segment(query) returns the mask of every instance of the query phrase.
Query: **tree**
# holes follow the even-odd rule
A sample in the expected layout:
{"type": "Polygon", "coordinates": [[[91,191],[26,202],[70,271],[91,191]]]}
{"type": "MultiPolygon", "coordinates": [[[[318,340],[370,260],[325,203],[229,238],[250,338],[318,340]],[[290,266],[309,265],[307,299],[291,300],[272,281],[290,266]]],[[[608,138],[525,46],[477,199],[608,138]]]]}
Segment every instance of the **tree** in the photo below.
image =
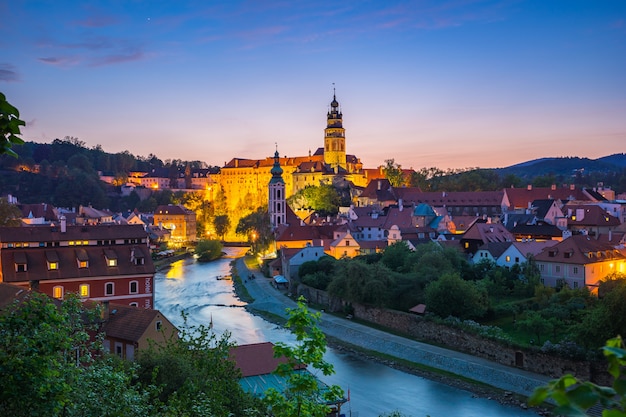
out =
{"type": "Polygon", "coordinates": [[[180,329],[179,338],[168,338],[164,344],[152,344],[147,348],[138,352],[137,361],[139,365],[138,380],[143,387],[154,386],[158,388],[158,397],[152,400],[162,405],[158,415],[175,416],[225,416],[242,417],[248,415],[247,410],[254,408],[258,405],[251,395],[245,393],[239,384],[240,373],[237,369],[234,361],[229,360],[229,351],[233,346],[228,331],[218,338],[210,326],[189,326],[186,317],[183,313],[184,324],[180,329]]]}
{"type": "Polygon", "coordinates": [[[217,259],[222,256],[222,252],[223,246],[220,241],[214,240],[207,240],[203,239],[198,241],[195,249],[195,253],[198,257],[198,262],[209,262],[217,259]]]}
{"type": "Polygon", "coordinates": [[[14,157],[18,156],[16,152],[12,149],[12,145],[20,145],[25,144],[23,140],[16,135],[21,135],[20,126],[25,126],[25,122],[19,119],[19,111],[6,100],[6,96],[0,92],[0,144],[0,154],[7,154],[14,157]]]}
{"type": "Polygon", "coordinates": [[[523,319],[518,320],[516,326],[531,333],[536,337],[536,344],[541,346],[541,337],[546,334],[548,334],[553,331],[553,323],[545,319],[542,315],[535,311],[528,311],[523,319]]]}
{"type": "Polygon", "coordinates": [[[579,417],[589,416],[586,411],[598,403],[602,406],[602,417],[626,417],[626,374],[624,370],[626,366],[626,347],[622,338],[618,337],[608,340],[602,350],[604,355],[608,362],[608,371],[614,379],[612,386],[602,386],[589,382],[580,381],[571,374],[567,374],[558,379],[551,381],[547,385],[536,388],[529,400],[530,405],[539,405],[548,399],[552,399],[558,406],[552,411],[556,415],[579,417]]]}
{"type": "Polygon", "coordinates": [[[332,215],[336,215],[341,201],[341,197],[335,186],[328,184],[322,184],[318,186],[307,185],[289,198],[287,203],[294,209],[306,209],[313,210],[323,216],[332,215]]]}
{"type": "Polygon", "coordinates": [[[429,309],[443,318],[450,316],[457,317],[461,319],[483,317],[487,310],[488,306],[488,301],[486,293],[477,287],[474,282],[466,281],[460,278],[459,273],[445,273],[437,280],[430,283],[426,288],[426,303],[429,309]]]}
{"type": "Polygon", "coordinates": [[[223,242],[224,236],[228,231],[230,227],[230,220],[229,215],[225,214],[223,215],[218,215],[214,217],[213,222],[216,234],[217,234],[223,242]]]}
{"type": "Polygon", "coordinates": [[[131,385],[132,371],[128,371],[112,360],[93,357],[91,353],[100,351],[100,343],[91,339],[88,332],[96,329],[84,323],[96,323],[98,310],[86,311],[80,299],[70,295],[60,304],[43,294],[31,292],[22,299],[14,301],[0,316],[0,393],[0,415],[13,416],[81,416],[148,415],[147,399],[137,388],[131,385]]]}
{"type": "Polygon", "coordinates": [[[400,164],[395,163],[395,159],[388,159],[384,161],[386,165],[383,168],[383,173],[393,187],[400,187],[406,184],[405,178],[400,164]]]}
{"type": "Polygon", "coordinates": [[[13,204],[9,203],[6,198],[0,198],[0,226],[20,226],[21,222],[22,214],[18,207],[13,204]]]}
{"type": "Polygon", "coordinates": [[[326,350],[326,338],[318,326],[321,314],[309,312],[305,304],[305,298],[299,297],[296,309],[287,309],[289,316],[286,327],[291,329],[295,335],[297,342],[294,347],[281,342],[277,343],[274,348],[274,357],[284,357],[288,360],[278,366],[274,373],[287,379],[287,389],[282,393],[272,387],[265,392],[265,401],[268,406],[270,414],[275,417],[297,417],[301,416],[324,417],[331,411],[327,404],[343,400],[343,391],[339,386],[333,385],[324,391],[313,373],[293,371],[302,364],[309,366],[327,376],[334,373],[333,365],[324,360],[323,356],[326,350]]]}
{"type": "Polygon", "coordinates": [[[247,236],[253,253],[260,253],[268,249],[274,238],[271,229],[269,215],[266,207],[262,207],[250,214],[240,219],[235,232],[247,236]]]}

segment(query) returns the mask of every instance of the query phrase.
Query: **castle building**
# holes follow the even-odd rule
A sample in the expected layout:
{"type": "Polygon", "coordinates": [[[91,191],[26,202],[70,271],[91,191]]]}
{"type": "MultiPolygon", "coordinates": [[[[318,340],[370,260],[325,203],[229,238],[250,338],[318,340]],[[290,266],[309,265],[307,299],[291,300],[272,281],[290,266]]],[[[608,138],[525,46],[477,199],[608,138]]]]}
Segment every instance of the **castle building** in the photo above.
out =
{"type": "Polygon", "coordinates": [[[280,165],[284,187],[284,195],[285,199],[309,185],[317,186],[324,183],[332,184],[338,181],[349,181],[357,186],[363,187],[367,185],[368,177],[359,158],[346,153],[346,139],[342,113],[334,93],[328,113],[323,147],[317,149],[315,153],[306,156],[286,157],[279,157],[277,153],[272,157],[257,160],[251,159],[234,158],[222,167],[220,177],[220,185],[226,199],[230,213],[236,214],[241,207],[258,207],[269,203],[267,188],[269,182],[274,178],[272,171],[276,163],[280,165]]]}

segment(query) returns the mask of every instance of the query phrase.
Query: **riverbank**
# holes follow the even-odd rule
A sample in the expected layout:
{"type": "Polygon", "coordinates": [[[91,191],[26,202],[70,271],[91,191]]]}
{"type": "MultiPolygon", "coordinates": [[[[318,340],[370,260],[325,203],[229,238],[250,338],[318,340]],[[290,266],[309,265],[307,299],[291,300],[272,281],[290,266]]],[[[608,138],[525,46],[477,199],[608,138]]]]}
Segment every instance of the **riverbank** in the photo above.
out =
{"type": "MultiPolygon", "coordinates": [[[[326,334],[328,346],[340,351],[344,351],[368,360],[377,362],[396,369],[466,391],[477,397],[496,401],[501,404],[528,409],[526,402],[528,396],[535,386],[543,385],[548,379],[535,380],[528,373],[514,369],[504,369],[496,364],[483,364],[481,359],[445,350],[427,345],[405,339],[399,341],[398,336],[382,332],[323,312],[320,329],[326,334]],[[452,371],[465,372],[465,376],[452,371]],[[415,362],[421,357],[423,363],[415,362]],[[428,366],[435,363],[438,367],[428,366]],[[499,388],[497,382],[502,383],[499,388]],[[493,369],[488,366],[497,367],[493,369]]],[[[243,260],[239,259],[234,265],[238,273],[247,276],[252,273],[259,279],[244,281],[243,287],[253,300],[246,308],[250,312],[276,324],[283,325],[286,319],[285,308],[293,308],[296,302],[273,287],[270,280],[264,277],[256,270],[250,270],[243,260]]],[[[538,415],[551,415],[546,408],[531,408],[538,415]]]]}

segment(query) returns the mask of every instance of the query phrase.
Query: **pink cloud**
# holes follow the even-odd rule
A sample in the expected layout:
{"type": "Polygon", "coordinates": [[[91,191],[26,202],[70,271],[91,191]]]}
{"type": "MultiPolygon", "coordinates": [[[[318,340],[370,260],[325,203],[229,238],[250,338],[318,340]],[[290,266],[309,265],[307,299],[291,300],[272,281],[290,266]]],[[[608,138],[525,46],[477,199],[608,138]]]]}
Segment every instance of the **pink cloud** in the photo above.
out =
{"type": "Polygon", "coordinates": [[[126,54],[116,54],[110,55],[100,58],[93,60],[90,66],[94,67],[101,66],[111,65],[128,62],[139,61],[145,59],[146,55],[140,51],[135,52],[126,54]]]}

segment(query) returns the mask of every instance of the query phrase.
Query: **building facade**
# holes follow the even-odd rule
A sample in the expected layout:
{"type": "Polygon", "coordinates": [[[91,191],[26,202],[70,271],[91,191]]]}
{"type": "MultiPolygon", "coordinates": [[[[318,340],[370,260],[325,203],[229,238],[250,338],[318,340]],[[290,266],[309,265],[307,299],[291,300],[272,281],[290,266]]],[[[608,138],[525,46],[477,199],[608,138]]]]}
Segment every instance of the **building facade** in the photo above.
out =
{"type": "Polygon", "coordinates": [[[69,293],[75,293],[82,298],[146,308],[154,308],[154,294],[153,290],[155,269],[149,251],[147,234],[141,225],[66,226],[63,221],[59,227],[0,227],[0,281],[39,291],[58,299],[62,299],[69,293]]]}

